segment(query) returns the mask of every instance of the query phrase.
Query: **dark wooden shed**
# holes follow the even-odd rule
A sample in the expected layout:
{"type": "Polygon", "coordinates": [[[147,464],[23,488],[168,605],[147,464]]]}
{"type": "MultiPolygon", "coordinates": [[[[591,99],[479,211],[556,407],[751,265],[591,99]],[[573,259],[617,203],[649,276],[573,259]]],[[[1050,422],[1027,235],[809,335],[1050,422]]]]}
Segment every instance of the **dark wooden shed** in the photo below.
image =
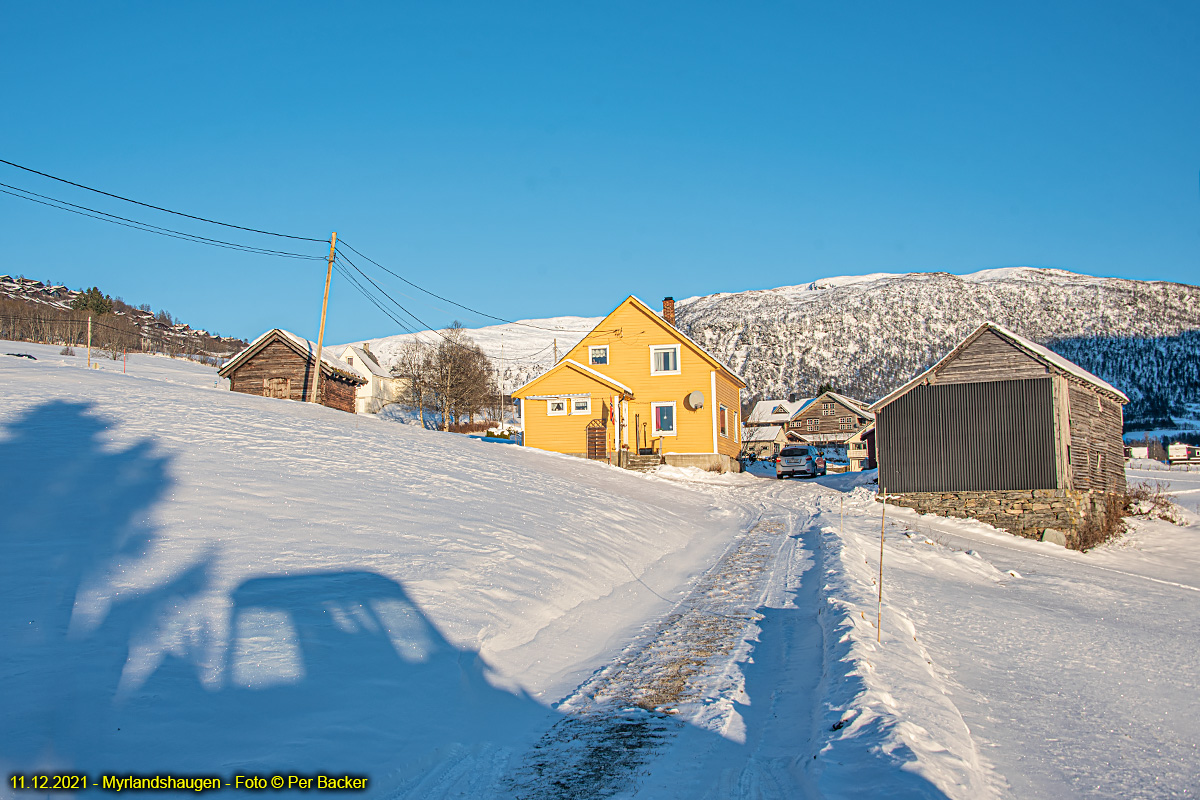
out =
{"type": "Polygon", "coordinates": [[[986,322],[931,368],[871,406],[875,414],[880,486],[900,504],[935,513],[978,518],[1024,536],[1040,537],[1048,527],[1069,533],[1109,494],[1125,490],[1122,432],[1124,393],[1048,349],[995,324],[986,322]]]}
{"type": "MultiPolygon", "coordinates": [[[[306,401],[311,397],[316,345],[310,341],[280,329],[272,329],[259,337],[220,369],[218,375],[230,379],[230,390],[260,396],[306,401]]],[[[321,378],[318,391],[318,401],[323,405],[351,413],[355,413],[355,391],[366,381],[347,364],[325,354],[320,360],[321,378]]]]}

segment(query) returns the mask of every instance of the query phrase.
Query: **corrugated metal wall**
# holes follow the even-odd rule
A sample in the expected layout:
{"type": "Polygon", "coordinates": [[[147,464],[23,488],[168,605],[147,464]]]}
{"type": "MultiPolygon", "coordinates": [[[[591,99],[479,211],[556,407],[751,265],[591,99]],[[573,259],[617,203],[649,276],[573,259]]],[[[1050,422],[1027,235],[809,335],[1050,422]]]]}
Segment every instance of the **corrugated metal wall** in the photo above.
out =
{"type": "Polygon", "coordinates": [[[889,492],[985,491],[994,490],[1049,489],[1056,488],[1052,387],[1050,378],[1027,380],[996,381],[928,386],[920,384],[884,408],[878,416],[877,432],[881,485],[889,492]]]}

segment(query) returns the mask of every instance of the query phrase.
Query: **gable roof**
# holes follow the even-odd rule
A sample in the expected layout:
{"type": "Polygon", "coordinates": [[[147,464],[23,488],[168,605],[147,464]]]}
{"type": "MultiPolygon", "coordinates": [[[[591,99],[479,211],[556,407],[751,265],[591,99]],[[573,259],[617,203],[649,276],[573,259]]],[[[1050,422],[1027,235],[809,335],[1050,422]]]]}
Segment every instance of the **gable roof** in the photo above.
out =
{"type": "Polygon", "coordinates": [[[681,330],[667,322],[652,308],[634,295],[629,295],[581,339],[581,343],[598,330],[602,329],[608,320],[627,304],[639,310],[665,333],[676,338],[693,349],[708,363],[717,370],[723,373],[737,384],[739,388],[745,388],[746,382],[681,330]]]}
{"type": "Polygon", "coordinates": [[[542,374],[531,380],[512,392],[512,396],[517,397],[524,396],[527,391],[536,384],[561,369],[573,369],[582,373],[586,376],[616,389],[623,394],[633,395],[633,390],[624,384],[589,367],[571,359],[563,358],[553,367],[542,374]]]}
{"type": "Polygon", "coordinates": [[[1128,397],[1115,387],[1058,354],[1004,327],[992,322],[985,322],[946,355],[932,366],[903,385],[871,405],[870,410],[877,412],[918,384],[927,382],[967,347],[984,333],[990,331],[1000,336],[1054,372],[1076,378],[1111,396],[1123,404],[1128,402],[1128,397]]]}
{"type": "MultiPolygon", "coordinates": [[[[346,350],[350,350],[361,362],[368,371],[374,376],[388,378],[393,376],[379,364],[374,355],[360,346],[350,345],[342,350],[343,356],[346,350]]],[[[325,348],[326,355],[330,355],[332,350],[336,352],[337,348],[325,348]]]]}
{"type": "Polygon", "coordinates": [[[829,397],[846,407],[869,419],[874,419],[875,416],[866,403],[832,391],[827,391],[814,398],[808,403],[814,403],[824,397],[829,397]]]}
{"type": "MultiPolygon", "coordinates": [[[[316,347],[315,343],[284,330],[276,328],[265,332],[218,370],[220,377],[228,377],[235,370],[250,359],[273,341],[281,342],[307,361],[312,360],[316,347]]],[[[330,353],[327,347],[321,358],[321,373],[359,384],[367,382],[348,364],[330,353]]]]}
{"type": "Polygon", "coordinates": [[[810,402],[813,398],[805,398],[797,401],[771,400],[763,400],[756,403],[745,421],[747,425],[770,423],[785,423],[796,413],[810,402]]]}

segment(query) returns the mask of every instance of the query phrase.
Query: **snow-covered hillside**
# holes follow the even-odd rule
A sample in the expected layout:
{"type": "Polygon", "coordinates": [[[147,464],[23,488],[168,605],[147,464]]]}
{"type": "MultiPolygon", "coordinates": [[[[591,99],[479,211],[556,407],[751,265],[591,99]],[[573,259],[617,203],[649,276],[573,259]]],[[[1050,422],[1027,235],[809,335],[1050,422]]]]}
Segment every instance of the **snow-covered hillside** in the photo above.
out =
{"type": "MultiPolygon", "coordinates": [[[[1200,644],[1200,528],[1194,472],[1131,473],[1170,481],[1186,525],[1140,521],[1119,545],[1082,555],[961,520],[936,519],[889,507],[882,550],[880,510],[867,472],[795,483],[666,467],[644,476],[597,463],[356,416],[309,404],[229,393],[200,363],[143,357],[92,368],[47,346],[0,343],[0,352],[29,352],[36,360],[0,354],[0,727],[0,764],[7,774],[150,775],[362,775],[370,798],[761,798],[1185,797],[1195,793],[1200,726],[1194,664],[1200,644]],[[881,551],[885,565],[881,631],[874,625],[881,551]]],[[[6,783],[0,797],[24,797],[6,783]]]]}
{"type": "MultiPolygon", "coordinates": [[[[556,348],[560,357],[583,338],[602,318],[565,316],[542,319],[534,319],[483,327],[469,330],[468,335],[493,361],[497,367],[503,391],[509,392],[532,379],[554,365],[556,348]]],[[[386,367],[393,364],[399,351],[408,343],[415,341],[435,345],[441,340],[436,332],[426,331],[413,334],[404,334],[367,340],[372,350],[386,367]]]]}

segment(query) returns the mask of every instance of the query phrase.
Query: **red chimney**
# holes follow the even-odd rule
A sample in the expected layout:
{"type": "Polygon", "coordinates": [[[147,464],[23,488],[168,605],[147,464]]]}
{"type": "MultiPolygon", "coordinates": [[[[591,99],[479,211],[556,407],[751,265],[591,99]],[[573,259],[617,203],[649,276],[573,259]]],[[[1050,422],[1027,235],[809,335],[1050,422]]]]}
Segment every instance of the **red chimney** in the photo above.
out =
{"type": "Polygon", "coordinates": [[[675,327],[675,313],[673,297],[666,297],[663,301],[663,311],[662,315],[666,322],[675,327]]]}

